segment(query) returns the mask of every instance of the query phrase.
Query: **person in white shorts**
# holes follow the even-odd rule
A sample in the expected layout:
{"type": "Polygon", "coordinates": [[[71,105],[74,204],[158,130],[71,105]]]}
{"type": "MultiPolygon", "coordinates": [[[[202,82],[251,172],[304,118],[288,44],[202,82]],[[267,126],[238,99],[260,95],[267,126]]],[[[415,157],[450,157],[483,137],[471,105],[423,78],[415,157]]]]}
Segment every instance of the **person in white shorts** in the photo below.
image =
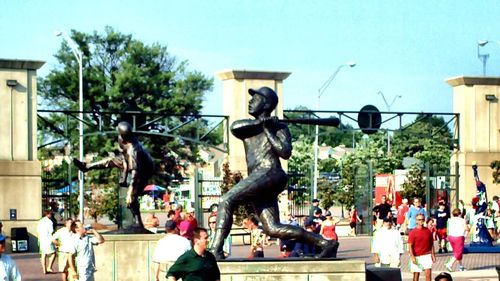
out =
{"type": "Polygon", "coordinates": [[[37,225],[37,229],[39,245],[39,252],[40,250],[42,269],[44,274],[51,273],[53,272],[52,268],[55,261],[55,248],[53,244],[52,237],[54,230],[53,224],[51,219],[52,215],[51,210],[44,211],[44,218],[40,219],[37,225]],[[48,265],[47,262],[47,256],[48,258],[48,265]]]}
{"type": "Polygon", "coordinates": [[[416,217],[416,227],[409,233],[408,242],[408,246],[410,257],[410,271],[413,272],[413,280],[415,281],[419,280],[420,273],[424,271],[425,273],[426,281],[431,281],[432,271],[432,265],[436,260],[434,250],[433,242],[433,237],[431,231],[424,226],[425,215],[419,213],[416,217]]]}

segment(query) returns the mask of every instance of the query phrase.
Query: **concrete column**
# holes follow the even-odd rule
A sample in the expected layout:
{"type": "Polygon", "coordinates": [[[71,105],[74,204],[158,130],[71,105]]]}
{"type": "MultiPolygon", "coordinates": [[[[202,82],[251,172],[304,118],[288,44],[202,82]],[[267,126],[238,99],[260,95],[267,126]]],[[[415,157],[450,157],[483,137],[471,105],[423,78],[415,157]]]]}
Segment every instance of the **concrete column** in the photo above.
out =
{"type": "Polygon", "coordinates": [[[492,161],[496,160],[500,160],[500,135],[499,114],[500,104],[498,100],[500,97],[500,77],[469,77],[462,76],[451,78],[447,80],[448,84],[453,87],[453,112],[460,114],[459,126],[460,132],[459,138],[460,146],[460,150],[455,152],[451,157],[453,174],[455,169],[454,166],[455,161],[459,161],[459,198],[466,202],[470,202],[476,191],[472,168],[471,168],[473,161],[477,162],[479,175],[481,179],[485,184],[487,188],[488,199],[490,200],[493,195],[498,195],[499,185],[493,183],[492,170],[489,166],[492,161]]]}
{"type": "Polygon", "coordinates": [[[36,232],[36,222],[41,218],[41,165],[37,158],[37,106],[36,71],[45,63],[38,61],[12,60],[0,59],[0,198],[0,218],[4,225],[3,233],[10,237],[10,231],[12,227],[27,227],[30,234],[30,250],[35,251],[37,247],[35,236],[36,232]],[[10,210],[16,210],[17,216],[15,220],[10,218],[10,210]]]}
{"type": "MultiPolygon", "coordinates": [[[[249,88],[258,88],[266,86],[272,89],[277,93],[279,100],[277,107],[273,114],[281,118],[283,117],[283,81],[292,73],[285,72],[249,71],[243,70],[230,70],[217,73],[218,78],[222,80],[223,92],[223,109],[224,115],[229,115],[229,124],[237,120],[243,119],[252,118],[248,113],[248,103],[251,97],[248,93],[249,88]]],[[[240,171],[243,175],[247,176],[247,169],[245,157],[245,153],[242,141],[236,138],[230,134],[229,139],[229,154],[228,159],[231,171],[240,171]]]]}

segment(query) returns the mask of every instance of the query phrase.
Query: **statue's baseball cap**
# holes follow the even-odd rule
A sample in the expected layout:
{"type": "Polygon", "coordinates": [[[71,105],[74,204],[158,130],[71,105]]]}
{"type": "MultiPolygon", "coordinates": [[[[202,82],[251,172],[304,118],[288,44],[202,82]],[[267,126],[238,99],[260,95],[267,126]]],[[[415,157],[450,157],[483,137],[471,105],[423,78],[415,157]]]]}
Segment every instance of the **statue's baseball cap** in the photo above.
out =
{"type": "Polygon", "coordinates": [[[267,101],[271,104],[273,108],[277,105],[278,101],[278,97],[274,90],[270,89],[272,88],[266,87],[265,86],[256,90],[254,89],[249,89],[248,92],[249,94],[253,96],[253,95],[258,94],[266,98],[267,101]]]}

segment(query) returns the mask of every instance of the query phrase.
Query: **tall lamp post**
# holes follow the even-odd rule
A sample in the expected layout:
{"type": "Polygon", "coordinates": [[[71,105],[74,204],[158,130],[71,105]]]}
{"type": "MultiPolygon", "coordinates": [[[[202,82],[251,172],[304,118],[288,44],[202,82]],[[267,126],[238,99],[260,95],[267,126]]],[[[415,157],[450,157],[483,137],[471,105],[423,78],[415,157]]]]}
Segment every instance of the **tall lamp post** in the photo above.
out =
{"type": "MultiPolygon", "coordinates": [[[[82,62],[83,55],[73,40],[65,33],[60,31],[56,31],[55,34],[57,37],[62,36],[64,40],[68,43],[79,65],[79,160],[84,162],[83,133],[84,135],[83,122],[83,66],[82,68],[83,60],[82,62]]],[[[79,171],[79,218],[82,223],[84,222],[84,176],[82,171],[79,171]]]]}
{"type": "MultiPolygon", "coordinates": [[[[397,98],[402,98],[402,96],[401,95],[397,95],[395,96],[390,104],[387,101],[382,91],[378,91],[377,94],[381,95],[385,104],[387,108],[387,111],[390,112],[391,110],[391,106],[393,105],[397,98]]],[[[390,153],[391,147],[389,130],[387,130],[387,152],[390,153]]]]}
{"type": "MultiPolygon", "coordinates": [[[[313,186],[313,198],[317,198],[317,194],[318,172],[318,153],[319,147],[318,143],[319,135],[319,127],[317,124],[315,127],[315,131],[314,154],[314,163],[313,186]]],[[[356,62],[351,61],[346,63],[339,66],[336,70],[323,84],[318,90],[317,102],[316,105],[316,110],[320,110],[320,99],[322,95],[343,67],[352,67],[356,66],[356,62]]]]}

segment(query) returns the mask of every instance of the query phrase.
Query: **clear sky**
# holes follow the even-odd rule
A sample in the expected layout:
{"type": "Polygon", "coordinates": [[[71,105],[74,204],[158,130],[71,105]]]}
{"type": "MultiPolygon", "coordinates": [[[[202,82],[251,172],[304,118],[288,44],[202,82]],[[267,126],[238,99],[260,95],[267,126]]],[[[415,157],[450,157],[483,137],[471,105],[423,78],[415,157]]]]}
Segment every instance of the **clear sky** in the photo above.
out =
{"type": "MultiPolygon", "coordinates": [[[[448,78],[461,75],[482,76],[482,66],[477,57],[477,41],[483,39],[500,40],[500,1],[397,1],[271,0],[129,1],[110,1],[0,0],[0,58],[42,60],[47,62],[39,72],[42,77],[56,64],[53,56],[61,43],[61,38],[53,36],[55,30],[103,31],[106,24],[147,43],[157,42],[168,46],[169,51],[180,59],[189,59],[191,69],[196,69],[211,77],[221,70],[233,69],[285,71],[293,72],[284,82],[284,108],[290,109],[300,105],[315,109],[318,89],[339,66],[348,61],[356,61],[356,67],[342,69],[321,97],[321,110],[359,110],[363,105],[373,104],[383,111],[387,110],[382,98],[377,92],[382,91],[390,104],[395,95],[403,95],[391,107],[391,111],[452,112],[452,88],[444,81],[448,78]]],[[[221,82],[215,77],[214,91],[206,96],[203,112],[207,114],[222,114],[221,82]]],[[[481,50],[491,55],[487,65],[487,75],[500,75],[500,44],[488,44],[481,50]]]]}

